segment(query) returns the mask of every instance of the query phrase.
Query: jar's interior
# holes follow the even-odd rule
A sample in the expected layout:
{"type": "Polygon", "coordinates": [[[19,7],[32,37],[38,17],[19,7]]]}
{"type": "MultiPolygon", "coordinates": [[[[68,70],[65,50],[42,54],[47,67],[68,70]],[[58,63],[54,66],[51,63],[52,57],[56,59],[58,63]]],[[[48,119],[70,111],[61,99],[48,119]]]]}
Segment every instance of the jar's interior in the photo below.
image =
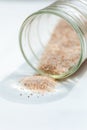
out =
{"type": "Polygon", "coordinates": [[[34,15],[25,21],[24,24],[22,35],[22,47],[21,45],[22,52],[26,60],[38,73],[43,74],[47,74],[55,78],[59,78],[63,77],[69,73],[71,71],[72,73],[74,68],[79,62],[81,54],[81,50],[80,41],[75,31],[71,26],[70,24],[60,17],[57,16],[52,14],[39,14],[37,15],[38,16],[34,15]]]}

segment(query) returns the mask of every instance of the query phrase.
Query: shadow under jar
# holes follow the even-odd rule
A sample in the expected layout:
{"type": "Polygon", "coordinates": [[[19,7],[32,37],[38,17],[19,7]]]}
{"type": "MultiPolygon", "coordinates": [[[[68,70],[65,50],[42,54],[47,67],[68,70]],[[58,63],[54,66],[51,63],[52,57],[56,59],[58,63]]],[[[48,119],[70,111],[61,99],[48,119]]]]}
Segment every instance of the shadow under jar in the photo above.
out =
{"type": "MultiPolygon", "coordinates": [[[[87,1],[83,0],[59,0],[49,6],[37,12],[26,18],[21,27],[20,32],[19,38],[21,51],[25,59],[29,65],[30,66],[39,74],[43,75],[47,75],[53,78],[58,79],[62,79],[67,77],[73,74],[78,70],[81,65],[87,58],[87,1]],[[78,60],[77,64],[74,65],[67,71],[63,73],[54,73],[50,72],[50,73],[41,69],[40,69],[39,65],[41,61],[41,58],[44,54],[44,50],[45,52],[48,43],[51,42],[51,39],[56,27],[62,22],[60,21],[65,21],[73,30],[76,34],[78,38],[81,49],[80,50],[80,56],[78,60]]],[[[72,47],[74,45],[73,41],[72,43],[72,47]]],[[[70,52],[66,52],[68,53],[69,56],[70,54],[70,52]]],[[[63,39],[64,36],[61,34],[63,39]]],[[[49,51],[47,54],[48,57],[49,53],[49,51]]],[[[61,26],[63,29],[64,30],[63,26],[61,26]]],[[[73,35],[72,33],[72,35],[71,38],[73,35]]],[[[68,40],[68,35],[67,38],[68,40]]],[[[74,51],[73,52],[74,54],[74,51]]],[[[57,58],[57,55],[56,56],[57,58]]]]}

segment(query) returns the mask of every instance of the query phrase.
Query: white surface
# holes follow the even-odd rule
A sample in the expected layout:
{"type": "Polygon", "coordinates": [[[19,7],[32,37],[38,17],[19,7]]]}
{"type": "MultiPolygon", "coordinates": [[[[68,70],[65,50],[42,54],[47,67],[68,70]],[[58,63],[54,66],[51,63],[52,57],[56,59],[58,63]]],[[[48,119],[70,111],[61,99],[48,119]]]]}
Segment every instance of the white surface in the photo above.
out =
{"type": "MultiPolygon", "coordinates": [[[[59,130],[87,130],[87,74],[86,72],[79,82],[68,96],[62,100],[47,104],[33,105],[24,105],[16,103],[9,102],[4,100],[5,99],[0,99],[0,130],[59,130]]],[[[30,2],[32,3],[26,2],[10,2],[12,3],[6,2],[0,2],[0,77],[1,79],[5,77],[15,70],[24,60],[19,50],[18,39],[18,31],[23,20],[31,13],[36,10],[41,8],[47,4],[49,3],[43,2],[45,3],[40,2],[36,3],[30,2]]]]}

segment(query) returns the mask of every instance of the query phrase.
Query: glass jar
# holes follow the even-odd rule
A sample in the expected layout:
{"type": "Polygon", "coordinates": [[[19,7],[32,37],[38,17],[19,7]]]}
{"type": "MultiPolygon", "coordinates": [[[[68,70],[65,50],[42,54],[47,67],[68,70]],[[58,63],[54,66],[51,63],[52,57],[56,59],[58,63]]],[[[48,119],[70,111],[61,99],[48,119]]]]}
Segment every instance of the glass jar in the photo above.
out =
{"type": "Polygon", "coordinates": [[[25,59],[30,66],[39,74],[45,75],[45,74],[50,76],[56,79],[60,79],[65,78],[71,75],[76,72],[84,61],[86,60],[87,56],[87,17],[87,1],[85,0],[59,0],[54,3],[43,9],[42,9],[28,17],[26,19],[23,23],[20,30],[20,34],[19,38],[21,51],[25,59]],[[42,53],[43,52],[48,40],[52,34],[52,32],[56,23],[59,20],[63,19],[72,26],[75,31],[76,32],[80,42],[81,46],[81,50],[79,62],[68,71],[65,73],[58,75],[48,74],[38,69],[38,63],[40,59],[40,57],[42,53]]]}

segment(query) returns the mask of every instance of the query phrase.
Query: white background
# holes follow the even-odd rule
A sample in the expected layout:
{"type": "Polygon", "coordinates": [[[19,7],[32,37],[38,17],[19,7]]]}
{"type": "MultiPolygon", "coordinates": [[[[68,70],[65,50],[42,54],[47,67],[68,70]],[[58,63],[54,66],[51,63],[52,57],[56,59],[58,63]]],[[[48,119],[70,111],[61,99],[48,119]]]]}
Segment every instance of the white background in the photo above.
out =
{"type": "MultiPolygon", "coordinates": [[[[62,100],[51,103],[46,104],[34,105],[26,105],[4,101],[6,100],[0,98],[0,130],[87,130],[87,77],[87,73],[85,73],[81,80],[67,97],[62,100]]],[[[45,2],[38,1],[30,2],[27,1],[23,2],[12,1],[8,0],[10,1],[0,1],[0,80],[1,80],[15,70],[24,60],[21,55],[18,43],[18,37],[19,29],[23,21],[28,15],[37,10],[47,5],[53,1],[45,2]]]]}

